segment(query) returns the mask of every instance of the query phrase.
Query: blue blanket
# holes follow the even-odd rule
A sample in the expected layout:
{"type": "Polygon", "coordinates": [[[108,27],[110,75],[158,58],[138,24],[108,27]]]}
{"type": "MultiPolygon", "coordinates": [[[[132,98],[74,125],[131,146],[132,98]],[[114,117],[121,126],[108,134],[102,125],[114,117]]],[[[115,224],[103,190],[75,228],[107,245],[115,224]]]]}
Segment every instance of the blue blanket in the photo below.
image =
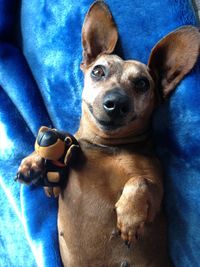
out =
{"type": "MultiPolygon", "coordinates": [[[[52,267],[61,266],[57,236],[57,200],[45,198],[42,188],[21,186],[13,181],[18,166],[22,158],[31,153],[37,131],[41,125],[51,126],[74,133],[77,129],[81,110],[81,91],[83,83],[83,77],[79,67],[81,60],[81,28],[85,14],[92,1],[88,0],[71,1],[67,0],[33,0],[0,0],[0,7],[0,217],[0,266],[7,267],[32,267],[39,266],[52,267]]],[[[181,83],[170,99],[156,112],[154,121],[155,137],[159,154],[164,166],[166,175],[165,188],[165,205],[168,218],[170,254],[176,267],[194,267],[199,266],[200,258],[200,233],[199,229],[200,207],[200,106],[200,63],[181,83]]],[[[119,29],[120,39],[118,50],[125,59],[135,59],[146,63],[151,49],[157,41],[172,30],[184,24],[195,24],[195,17],[189,0],[134,0],[107,0],[119,29]]]]}

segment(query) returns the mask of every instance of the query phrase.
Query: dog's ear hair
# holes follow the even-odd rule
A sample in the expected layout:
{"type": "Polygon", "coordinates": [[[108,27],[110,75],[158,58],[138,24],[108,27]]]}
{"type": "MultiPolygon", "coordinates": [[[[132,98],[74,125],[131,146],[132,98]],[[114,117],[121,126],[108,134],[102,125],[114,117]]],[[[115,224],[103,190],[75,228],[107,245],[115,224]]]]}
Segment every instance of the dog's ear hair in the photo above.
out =
{"type": "Polygon", "coordinates": [[[83,69],[91,64],[95,60],[98,55],[103,54],[108,54],[112,53],[114,49],[117,42],[118,36],[117,28],[114,21],[112,16],[106,4],[102,1],[96,1],[90,8],[85,18],[82,30],[82,35],[83,57],[83,61],[80,67],[83,69]]]}
{"type": "Polygon", "coordinates": [[[153,78],[156,80],[156,85],[161,92],[163,98],[169,95],[169,94],[178,84],[183,78],[194,66],[198,58],[200,51],[200,34],[199,30],[195,27],[191,26],[184,26],[171,33],[159,41],[156,45],[152,50],[149,60],[148,65],[153,78]]]}

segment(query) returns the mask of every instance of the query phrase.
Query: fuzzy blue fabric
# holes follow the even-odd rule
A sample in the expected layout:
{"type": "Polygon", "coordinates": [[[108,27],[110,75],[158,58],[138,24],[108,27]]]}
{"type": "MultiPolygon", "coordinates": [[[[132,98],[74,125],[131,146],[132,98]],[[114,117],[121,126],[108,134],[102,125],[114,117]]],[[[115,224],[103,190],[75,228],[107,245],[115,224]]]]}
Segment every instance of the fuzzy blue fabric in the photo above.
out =
{"type": "MultiPolygon", "coordinates": [[[[81,109],[81,92],[83,84],[83,77],[79,67],[81,60],[81,29],[84,17],[92,1],[86,0],[73,1],[65,0],[38,0],[32,1],[22,0],[20,8],[18,0],[0,0],[0,217],[0,266],[9,267],[29,267],[39,266],[52,267],[61,266],[57,236],[57,200],[46,198],[41,188],[21,186],[13,181],[16,172],[21,159],[30,153],[33,149],[34,140],[38,129],[41,125],[51,126],[74,133],[78,127],[81,109]]],[[[200,97],[200,67],[198,63],[193,72],[184,79],[170,99],[155,113],[154,128],[158,151],[166,171],[166,192],[165,203],[169,225],[169,244],[171,256],[176,267],[194,267],[199,266],[200,258],[200,234],[199,229],[200,207],[200,135],[199,131],[200,123],[200,109],[199,105],[200,97]]],[[[127,59],[135,59],[146,63],[151,49],[157,41],[172,30],[182,25],[189,24],[196,24],[191,4],[188,0],[134,0],[107,0],[119,30],[120,38],[120,55],[127,59]]]]}

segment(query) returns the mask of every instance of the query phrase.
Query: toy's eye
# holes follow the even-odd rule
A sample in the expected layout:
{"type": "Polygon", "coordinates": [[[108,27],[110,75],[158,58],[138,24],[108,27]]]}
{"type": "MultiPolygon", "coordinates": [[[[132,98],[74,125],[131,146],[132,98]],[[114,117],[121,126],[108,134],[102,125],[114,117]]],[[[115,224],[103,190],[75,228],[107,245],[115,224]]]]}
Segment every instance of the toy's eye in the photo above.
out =
{"type": "Polygon", "coordinates": [[[134,86],[137,92],[139,93],[143,93],[147,91],[150,87],[150,85],[149,81],[146,77],[142,77],[140,78],[136,78],[138,79],[134,80],[134,86]]]}
{"type": "Polygon", "coordinates": [[[72,139],[70,137],[66,137],[65,140],[66,143],[69,147],[72,143],[72,139]]]}
{"type": "Polygon", "coordinates": [[[96,65],[93,69],[91,73],[91,76],[94,78],[99,80],[100,79],[104,77],[105,77],[105,69],[104,67],[100,65],[96,65]]]}

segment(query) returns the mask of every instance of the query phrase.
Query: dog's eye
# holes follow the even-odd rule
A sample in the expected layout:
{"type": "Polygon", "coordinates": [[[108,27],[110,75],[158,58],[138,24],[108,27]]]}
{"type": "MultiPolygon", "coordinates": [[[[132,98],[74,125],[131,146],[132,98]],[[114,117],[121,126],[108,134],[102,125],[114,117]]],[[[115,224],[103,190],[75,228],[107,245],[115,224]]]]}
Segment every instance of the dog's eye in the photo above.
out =
{"type": "Polygon", "coordinates": [[[96,78],[97,79],[102,79],[100,78],[105,77],[105,71],[103,66],[99,65],[98,65],[94,67],[91,73],[92,77],[96,78]]]}
{"type": "Polygon", "coordinates": [[[136,78],[138,79],[134,80],[134,86],[137,92],[139,93],[143,93],[147,91],[150,87],[150,85],[149,81],[146,77],[142,77],[140,78],[136,78]]]}

